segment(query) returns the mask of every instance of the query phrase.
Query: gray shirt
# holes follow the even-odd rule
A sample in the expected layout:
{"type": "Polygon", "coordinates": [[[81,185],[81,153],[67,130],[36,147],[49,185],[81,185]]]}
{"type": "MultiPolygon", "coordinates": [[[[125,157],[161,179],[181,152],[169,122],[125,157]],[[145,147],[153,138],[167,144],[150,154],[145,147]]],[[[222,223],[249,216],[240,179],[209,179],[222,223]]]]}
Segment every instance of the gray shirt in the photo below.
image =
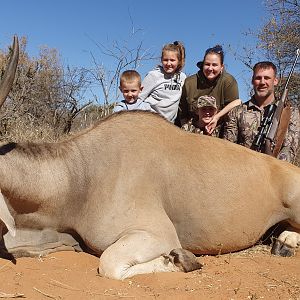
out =
{"type": "Polygon", "coordinates": [[[164,117],[171,122],[175,123],[174,122],[177,115],[178,107],[182,91],[182,87],[184,83],[186,76],[183,72],[172,74],[166,74],[161,66],[159,66],[148,73],[144,79],[142,83],[143,89],[138,98],[150,104],[151,110],[158,113],[164,117]]]}

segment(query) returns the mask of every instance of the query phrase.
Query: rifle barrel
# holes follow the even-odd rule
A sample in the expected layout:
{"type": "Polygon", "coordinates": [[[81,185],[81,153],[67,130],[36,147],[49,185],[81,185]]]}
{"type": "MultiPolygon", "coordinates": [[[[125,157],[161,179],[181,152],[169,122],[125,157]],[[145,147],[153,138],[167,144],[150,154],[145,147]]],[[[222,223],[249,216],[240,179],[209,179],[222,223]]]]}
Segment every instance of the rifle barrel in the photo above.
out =
{"type": "Polygon", "coordinates": [[[299,47],[296,51],[296,56],[290,71],[287,79],[285,85],[284,89],[287,89],[287,87],[289,83],[291,77],[294,71],[298,58],[300,54],[300,50],[299,47]]]}

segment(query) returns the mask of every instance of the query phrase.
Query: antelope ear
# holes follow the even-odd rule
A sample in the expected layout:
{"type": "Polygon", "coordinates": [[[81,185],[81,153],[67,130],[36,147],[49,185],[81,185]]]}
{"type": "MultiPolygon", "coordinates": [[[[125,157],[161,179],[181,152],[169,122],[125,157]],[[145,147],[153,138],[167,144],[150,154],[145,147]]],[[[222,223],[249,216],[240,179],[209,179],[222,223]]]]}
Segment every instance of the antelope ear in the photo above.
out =
{"type": "Polygon", "coordinates": [[[15,222],[13,217],[9,211],[9,210],[2,194],[0,190],[0,219],[6,226],[8,230],[13,237],[15,237],[16,233],[16,231],[15,222]]]}

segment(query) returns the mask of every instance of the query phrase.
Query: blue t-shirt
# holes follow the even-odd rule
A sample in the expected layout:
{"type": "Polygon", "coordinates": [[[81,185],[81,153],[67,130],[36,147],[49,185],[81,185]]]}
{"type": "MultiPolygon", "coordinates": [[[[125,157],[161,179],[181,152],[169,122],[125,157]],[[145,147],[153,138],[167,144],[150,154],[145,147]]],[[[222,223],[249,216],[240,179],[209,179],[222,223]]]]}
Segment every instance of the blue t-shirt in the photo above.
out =
{"type": "Polygon", "coordinates": [[[139,99],[136,102],[131,104],[126,102],[125,100],[120,101],[122,102],[117,103],[115,107],[114,108],[113,112],[117,112],[125,110],[151,110],[151,108],[149,104],[139,99]]]}

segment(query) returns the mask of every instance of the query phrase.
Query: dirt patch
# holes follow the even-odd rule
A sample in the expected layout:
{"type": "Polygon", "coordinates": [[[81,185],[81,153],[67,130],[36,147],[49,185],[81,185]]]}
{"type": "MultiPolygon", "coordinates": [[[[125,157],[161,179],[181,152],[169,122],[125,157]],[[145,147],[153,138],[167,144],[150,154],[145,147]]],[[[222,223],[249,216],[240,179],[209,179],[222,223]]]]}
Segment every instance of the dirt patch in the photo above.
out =
{"type": "Polygon", "coordinates": [[[0,258],[0,297],[23,297],[29,299],[70,299],[74,300],[87,299],[207,299],[300,299],[300,253],[298,252],[295,257],[285,258],[270,255],[269,248],[264,246],[258,246],[246,251],[228,255],[199,257],[200,262],[204,264],[203,270],[189,273],[161,273],[141,275],[121,281],[107,279],[97,276],[98,258],[85,253],[65,252],[60,252],[41,258],[23,258],[17,259],[16,264],[0,258]]]}

